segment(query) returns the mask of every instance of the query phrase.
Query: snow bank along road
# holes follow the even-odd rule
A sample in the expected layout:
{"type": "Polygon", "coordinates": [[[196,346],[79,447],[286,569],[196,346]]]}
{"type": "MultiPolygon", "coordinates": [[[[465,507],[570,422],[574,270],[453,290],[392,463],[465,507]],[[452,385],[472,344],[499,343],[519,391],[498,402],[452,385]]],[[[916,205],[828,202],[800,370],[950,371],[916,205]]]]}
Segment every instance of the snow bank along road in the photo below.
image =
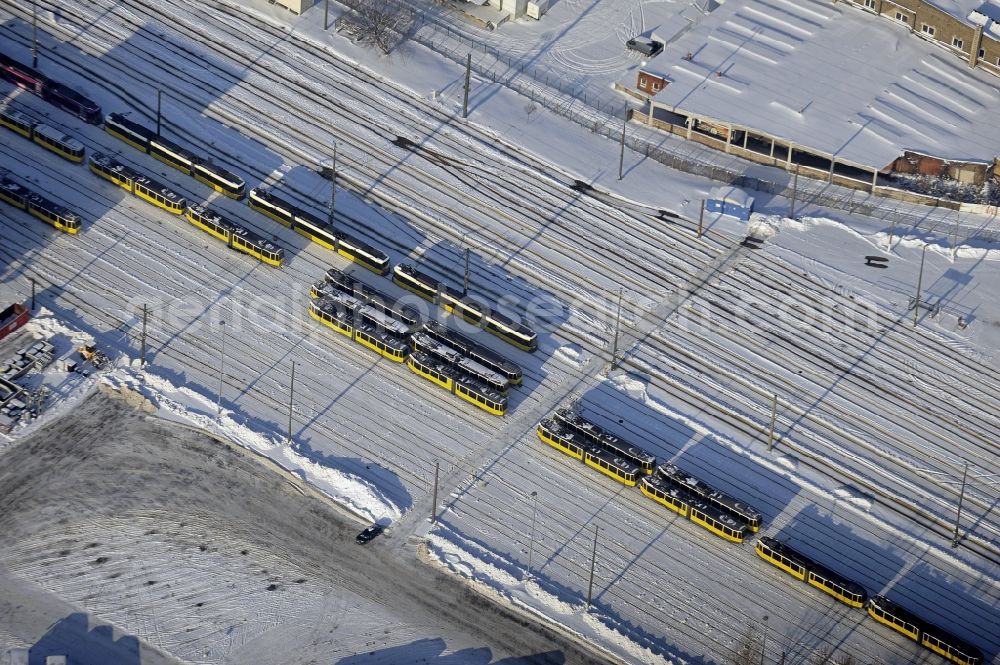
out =
{"type": "MultiPolygon", "coordinates": [[[[0,455],[0,568],[112,624],[123,633],[144,636],[140,663],[159,662],[149,651],[165,651],[187,662],[335,663],[359,653],[374,653],[389,662],[394,649],[406,655],[406,663],[437,649],[472,663],[504,659],[526,663],[601,663],[559,636],[468,591],[461,583],[409,559],[389,555],[392,532],[362,548],[352,541],[361,527],[291,474],[278,473],[253,455],[197,432],[134,411],[97,393],[72,412],[0,455]]],[[[12,606],[23,599],[7,598],[1,607],[0,630],[16,625],[21,639],[33,642],[47,624],[28,626],[12,606]]],[[[70,620],[52,631],[61,636],[70,620]]]]}
{"type": "MultiPolygon", "coordinates": [[[[545,337],[537,358],[514,354],[529,372],[506,424],[464,410],[445,395],[426,393],[422,381],[339,343],[310,324],[302,303],[306,287],[334,257],[234,204],[218,204],[241,223],[270,234],[277,231],[293,256],[280,274],[231,255],[175,221],[118,193],[51,157],[38,157],[14,138],[3,137],[3,155],[71,202],[91,223],[80,238],[52,237],[33,222],[18,216],[3,259],[51,284],[52,308],[90,328],[134,334],[136,306],[151,300],[162,304],[153,314],[154,364],[173,379],[213,390],[222,338],[216,321],[227,319],[228,339],[224,403],[264,430],[282,430],[290,359],[307,367],[297,378],[296,441],[318,461],[375,478],[390,498],[419,517],[437,460],[450,460],[445,477],[456,485],[498,454],[505,465],[490,467],[508,492],[462,494],[507,518],[484,543],[522,566],[527,562],[525,496],[541,484],[540,511],[547,525],[563,511],[559,488],[572,481],[592,492],[604,531],[620,550],[617,560],[636,563],[611,575],[607,607],[629,637],[658,646],[664,634],[690,653],[723,651],[739,632],[733,612],[678,605],[707,615],[720,636],[662,619],[664,607],[691,597],[677,588],[642,594],[623,591],[687,567],[659,544],[658,530],[635,536],[637,514],[665,528],[670,518],[624,496],[600,514],[611,485],[583,477],[531,441],[533,422],[569,396],[579,396],[605,417],[617,410],[636,410],[634,437],[663,458],[677,454],[692,431],[642,413],[629,393],[603,391],[593,379],[602,363],[566,364],[551,355],[560,346],[577,345],[584,359],[606,356],[618,285],[625,286],[626,368],[646,376],[651,390],[676,405],[689,404],[707,426],[744,442],[765,427],[772,393],[783,397],[779,443],[840,483],[857,486],[941,532],[957,501],[958,459],[967,455],[980,476],[989,461],[986,442],[995,423],[976,395],[996,395],[996,376],[966,360],[966,353],[922,331],[912,333],[881,313],[872,325],[829,313],[852,302],[825,284],[795,285],[787,268],[733,251],[720,236],[696,240],[687,227],[604,206],[541,174],[559,171],[469,125],[451,125],[440,111],[387,85],[359,85],[359,71],[260,21],[246,21],[235,38],[226,21],[196,5],[133,3],[126,11],[96,3],[66,6],[48,30],[101,57],[82,66],[55,55],[56,66],[91,68],[109,96],[101,101],[109,111],[155,98],[153,87],[133,83],[139,70],[147,81],[169,84],[180,104],[240,130],[241,137],[213,129],[204,118],[174,123],[171,129],[186,140],[208,131],[219,162],[255,180],[276,180],[302,200],[323,199],[326,191],[318,177],[289,165],[314,165],[337,142],[351,186],[411,220],[342,202],[338,219],[388,251],[394,260],[416,260],[454,279],[462,242],[478,248],[473,290],[492,299],[509,293],[525,302],[543,291],[561,312],[559,331],[545,337]],[[800,322],[813,320],[818,302],[829,304],[827,346],[803,348],[800,322]],[[213,51],[204,69],[189,71],[192,49],[213,51]],[[698,323],[707,309],[714,321],[703,329],[675,324],[682,313],[698,323]],[[497,185],[496,173],[517,174],[523,190],[497,185]],[[747,290],[762,291],[759,305],[738,307],[747,290]],[[193,46],[165,25],[199,36],[205,46],[193,46]],[[289,60],[312,72],[308,81],[282,63],[289,60]],[[909,379],[935,371],[941,385],[909,379]],[[791,299],[805,315],[783,315],[791,299]],[[906,350],[919,360],[899,361],[906,350]],[[31,165],[42,159],[48,174],[31,165]],[[926,418],[911,416],[921,404],[926,418]],[[286,302],[268,296],[291,293],[286,302]]],[[[795,509],[767,471],[744,481],[737,455],[725,474],[750,502],[766,509],[768,521],[789,520],[795,509]]],[[[678,524],[665,540],[695,541],[691,567],[728,580],[719,570],[731,563],[716,544],[678,524]]],[[[985,547],[997,532],[987,481],[975,484],[966,499],[978,514],[970,546],[985,547]]],[[[91,128],[70,126],[91,149],[122,150],[124,160],[148,169],[154,162],[91,128]]],[[[568,536],[542,560],[586,559],[584,547],[568,536]]],[[[458,511],[450,524],[458,534],[479,532],[484,514],[458,511]]],[[[166,171],[172,186],[198,202],[208,190],[166,171]]],[[[769,573],[747,562],[743,574],[782,595],[769,573]]],[[[852,568],[884,553],[863,548],[851,557],[852,568]]],[[[867,517],[847,514],[848,529],[872,530],[867,517]]],[[[950,563],[933,555],[927,578],[950,563]]],[[[967,617],[982,616],[975,603],[964,603],[967,617]]],[[[958,577],[972,587],[975,568],[958,577]]],[[[26,44],[24,30],[4,37],[26,44]]],[[[705,588],[708,577],[692,581],[692,589],[705,588]]],[[[889,581],[874,575],[873,587],[889,581]]]]}

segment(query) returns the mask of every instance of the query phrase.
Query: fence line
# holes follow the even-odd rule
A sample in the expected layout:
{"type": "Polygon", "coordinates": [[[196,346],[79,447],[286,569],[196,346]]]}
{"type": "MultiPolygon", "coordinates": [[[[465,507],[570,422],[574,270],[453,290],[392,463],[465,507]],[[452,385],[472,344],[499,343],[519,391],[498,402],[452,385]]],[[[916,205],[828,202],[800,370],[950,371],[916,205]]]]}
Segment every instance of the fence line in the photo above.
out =
{"type": "MultiPolygon", "coordinates": [[[[427,14],[414,15],[416,22],[406,37],[464,66],[468,52],[458,50],[465,44],[472,53],[480,51],[484,56],[472,59],[472,68],[478,76],[508,88],[543,106],[550,111],[605,137],[617,141],[621,140],[622,117],[628,108],[628,101],[602,103],[599,94],[588,97],[587,91],[574,88],[571,82],[558,79],[550,80],[547,70],[542,76],[534,66],[501,52],[492,46],[452,29],[449,25],[431,20],[427,14]],[[449,39],[434,40],[433,35],[443,30],[449,39]],[[553,86],[564,99],[557,99],[551,92],[553,86]],[[498,74],[497,66],[506,66],[507,72],[498,74]],[[425,26],[431,34],[425,36],[422,30],[425,26]],[[449,40],[460,44],[457,49],[449,40]]],[[[788,184],[751,176],[706,160],[655,144],[634,132],[626,132],[625,143],[631,149],[673,169],[735,186],[789,198],[792,190],[788,184]]],[[[827,183],[804,177],[799,179],[796,196],[802,205],[813,205],[878,218],[886,219],[890,214],[885,205],[890,199],[870,194],[865,202],[854,200],[855,191],[837,196],[823,191],[829,187],[827,183]]],[[[900,212],[897,206],[891,213],[897,225],[912,225],[915,229],[927,214],[900,212]]],[[[969,230],[966,240],[976,237],[990,242],[997,241],[1000,231],[984,227],[969,230]]],[[[381,0],[404,11],[412,10],[399,0],[381,0]]],[[[360,0],[342,0],[348,7],[357,4],[360,0]]],[[[928,207],[928,215],[934,208],[928,207]]]]}

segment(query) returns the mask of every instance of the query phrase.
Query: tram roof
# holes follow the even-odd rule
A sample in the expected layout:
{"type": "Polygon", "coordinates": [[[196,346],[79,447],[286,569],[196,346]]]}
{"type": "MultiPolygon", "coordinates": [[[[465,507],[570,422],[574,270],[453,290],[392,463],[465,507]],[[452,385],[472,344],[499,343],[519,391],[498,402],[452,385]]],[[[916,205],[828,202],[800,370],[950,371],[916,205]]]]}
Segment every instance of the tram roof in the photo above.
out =
{"type": "Polygon", "coordinates": [[[79,151],[84,149],[83,144],[74,138],[55,128],[44,124],[40,124],[35,127],[35,132],[63,145],[71,150],[79,151]]]}
{"type": "Polygon", "coordinates": [[[33,117],[21,111],[6,106],[1,108],[0,109],[0,115],[20,124],[31,125],[38,123],[33,117]]]}

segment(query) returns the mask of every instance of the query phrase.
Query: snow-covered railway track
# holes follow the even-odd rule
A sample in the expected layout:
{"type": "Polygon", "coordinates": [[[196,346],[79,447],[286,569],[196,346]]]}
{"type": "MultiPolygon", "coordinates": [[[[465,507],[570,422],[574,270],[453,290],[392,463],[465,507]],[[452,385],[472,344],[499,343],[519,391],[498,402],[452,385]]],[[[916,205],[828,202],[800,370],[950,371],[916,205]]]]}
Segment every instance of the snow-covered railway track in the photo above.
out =
{"type": "MultiPolygon", "coordinates": [[[[937,472],[953,475],[957,472],[954,454],[943,457],[949,450],[938,450],[938,444],[947,434],[929,426],[916,409],[905,422],[906,434],[913,434],[919,442],[935,445],[933,450],[910,442],[899,433],[874,420],[881,417],[878,396],[855,387],[855,383],[846,377],[837,384],[837,393],[821,395],[829,386],[818,378],[810,355],[777,343],[772,344],[789,353],[781,356],[781,363],[777,370],[769,369],[768,351],[773,345],[766,345],[742,327],[727,325],[717,320],[713,323],[713,334],[757,355],[752,359],[733,354],[725,347],[707,340],[704,336],[684,336],[676,342],[673,337],[659,333],[654,336],[658,349],[672,353],[674,357],[686,356],[690,367],[698,367],[743,386],[748,391],[743,393],[762,409],[769,406],[771,396],[780,392],[782,404],[793,403],[798,410],[834,412],[835,421],[864,425],[857,430],[876,434],[880,442],[893,442],[897,451],[907,451],[924,459],[932,459],[938,466],[937,472]],[[793,370],[797,367],[803,367],[798,373],[798,382],[781,375],[783,370],[793,370]],[[815,406],[806,410],[802,405],[809,402],[815,406]]],[[[981,464],[987,463],[982,449],[962,446],[970,460],[977,460],[981,464]]],[[[897,455],[872,445],[871,451],[893,463],[903,462],[897,455]]],[[[919,473],[935,473],[911,460],[911,468],[919,473]]],[[[943,483],[940,488],[951,494],[955,489],[943,483]]]]}
{"type": "MultiPolygon", "coordinates": [[[[96,314],[116,329],[134,320],[135,301],[126,294],[148,292],[148,286],[173,281],[171,288],[161,290],[162,296],[172,299],[179,293],[197,296],[205,285],[221,280],[210,266],[230,274],[226,282],[245,283],[246,276],[217,265],[218,259],[209,249],[203,253],[189,244],[177,245],[177,238],[170,225],[151,224],[134,210],[127,225],[104,220],[115,227],[106,231],[87,226],[84,233],[72,238],[59,236],[60,241],[71,244],[72,252],[42,251],[45,259],[35,262],[32,270],[45,282],[61,287],[60,298],[76,290],[102,295],[104,304],[79,298],[84,307],[78,311],[96,314]],[[134,256],[129,251],[116,255],[113,263],[103,255],[121,236],[143,239],[134,249],[153,246],[158,251],[134,256]],[[113,301],[115,310],[132,314],[131,320],[112,316],[106,311],[107,300],[113,301]],[[143,231],[130,236],[137,227],[143,231]]],[[[234,361],[226,375],[226,387],[257,400],[266,412],[281,412],[288,407],[281,402],[289,387],[267,372],[281,360],[261,354],[262,348],[253,340],[273,338],[276,330],[249,317],[240,322],[255,337],[250,342],[232,334],[227,340],[230,358],[237,358],[246,375],[235,374],[234,361]],[[243,378],[256,375],[261,377],[249,390],[243,378]]],[[[204,336],[177,328],[178,322],[162,320],[153,312],[148,337],[152,357],[162,352],[173,357],[190,371],[206,375],[221,355],[221,335],[204,336]]],[[[381,423],[365,416],[370,409],[338,404],[338,411],[356,411],[336,432],[316,421],[309,428],[330,436],[334,440],[347,439],[345,446],[355,449],[361,459],[371,455],[391,469],[400,468],[399,459],[383,452],[375,442],[383,441],[386,431],[381,423]],[[343,428],[349,426],[351,436],[344,436],[343,428]]],[[[296,325],[310,332],[296,350],[318,368],[329,365],[329,349],[341,346],[335,334],[326,335],[304,314],[306,295],[302,294],[303,305],[296,325]]],[[[405,372],[381,369],[379,378],[390,381],[394,389],[422,392],[415,401],[387,400],[404,418],[418,418],[426,412],[422,399],[436,397],[436,393],[423,394],[425,383],[405,372]]],[[[25,219],[20,226],[1,250],[13,265],[35,251],[31,244],[21,240],[16,236],[33,237],[41,247],[46,244],[46,228],[33,219],[25,219]]],[[[448,458],[453,452],[432,442],[418,442],[417,474],[411,480],[423,486],[434,459],[448,458]]],[[[333,403],[341,388],[305,375],[297,380],[303,393],[322,403],[333,403]]],[[[358,346],[345,342],[337,363],[346,362],[357,375],[378,363],[358,346]]],[[[466,431],[450,427],[451,419],[443,419],[437,429],[443,442],[466,436],[466,431]]],[[[272,285],[265,279],[256,284],[244,283],[239,295],[267,294],[272,285]]],[[[91,190],[79,188],[80,201],[91,199],[101,208],[115,203],[91,190]]],[[[387,403],[386,394],[372,392],[363,385],[355,388],[363,394],[365,403],[387,403]]],[[[480,428],[485,418],[458,409],[457,421],[480,428]]],[[[257,312],[271,303],[265,299],[257,299],[257,312]]],[[[254,262],[249,274],[253,274],[259,265],[254,262]]],[[[207,389],[212,381],[206,378],[204,384],[207,389]]],[[[415,465],[401,465],[404,470],[415,465]]]]}
{"type": "MultiPolygon", "coordinates": [[[[970,358],[968,350],[954,347],[953,341],[924,326],[915,327],[900,325],[907,317],[885,311],[874,303],[859,304],[853,295],[807,276],[780,260],[746,262],[740,266],[740,272],[726,275],[725,279],[736,282],[735,288],[743,291],[763,284],[781,298],[794,298],[804,312],[815,312],[810,320],[821,321],[825,319],[846,324],[829,332],[842,338],[849,334],[862,336],[870,346],[873,330],[885,335],[877,340],[879,344],[890,345],[901,351],[899,355],[882,359],[883,365],[903,375],[925,373],[932,376],[941,374],[940,366],[943,362],[953,374],[959,375],[964,391],[961,396],[991,408],[983,409],[983,415],[1000,414],[1000,373],[980,357],[970,358]],[[808,279],[811,289],[795,284],[796,279],[808,279]],[[860,316],[848,316],[856,311],[860,316]]],[[[1000,416],[992,415],[995,424],[1000,425],[1000,416]]]]}
{"type": "MultiPolygon", "coordinates": [[[[828,399],[824,401],[822,412],[797,405],[782,405],[779,434],[781,446],[793,442],[800,447],[807,446],[814,459],[821,460],[858,484],[873,490],[881,485],[906,496],[924,518],[930,517],[943,526],[953,517],[958,498],[956,489],[943,484],[940,476],[947,471],[951,478],[956,471],[953,467],[935,468],[930,464],[919,464],[916,458],[904,456],[905,451],[918,456],[919,450],[874,421],[852,409],[850,403],[841,406],[828,399]],[[915,478],[953,496],[954,501],[946,501],[937,493],[924,493],[912,484],[915,478]],[[890,448],[889,442],[895,442],[895,448],[890,448]]],[[[662,347],[670,356],[659,354],[641,356],[644,362],[657,367],[660,372],[673,375],[675,381],[684,381],[716,402],[727,403],[732,410],[757,402],[754,412],[766,414],[770,405],[762,398],[768,393],[757,382],[743,378],[738,368],[725,368],[711,356],[671,344],[662,347]],[[707,379],[705,369],[710,367],[712,379],[707,379]]],[[[970,488],[965,498],[969,511],[975,506],[988,510],[991,499],[970,488]]],[[[979,530],[994,531],[989,524],[980,524],[979,530]]],[[[754,365],[747,362],[747,369],[752,372],[754,365]]]]}
{"type": "MultiPolygon", "coordinates": [[[[424,125],[436,143],[451,148],[451,155],[440,155],[430,150],[435,162],[442,163],[451,175],[460,177],[464,168],[481,173],[474,185],[475,192],[495,183],[499,171],[509,176],[507,180],[539,191],[531,194],[541,205],[552,199],[551,212],[565,212],[578,198],[566,182],[573,182],[572,175],[561,173],[563,180],[549,176],[556,167],[472,123],[455,123],[453,114],[402,89],[391,85],[342,58],[335,52],[323,49],[323,67],[314,71],[315,77],[338,95],[366,105],[377,114],[369,120],[376,123],[389,114],[377,112],[385,108],[384,102],[374,103],[371,97],[362,95],[357,88],[358,80],[395,103],[392,108],[403,123],[381,122],[385,138],[392,138],[392,132],[401,124],[408,128],[424,125]],[[489,164],[469,161],[469,155],[486,154],[490,160],[489,164]],[[330,78],[330,67],[341,75],[342,79],[330,78]]],[[[192,7],[185,4],[144,2],[149,16],[163,16],[166,5],[178,6],[178,12],[168,16],[172,22],[186,21],[186,33],[208,35],[203,26],[212,25],[213,29],[229,34],[233,46],[238,49],[245,42],[243,29],[248,23],[275,39],[274,52],[300,59],[302,48],[314,51],[323,47],[293,32],[289,33],[229,3],[216,3],[211,12],[198,5],[198,20],[191,22],[192,7]],[[294,52],[286,51],[286,44],[300,47],[294,52]]],[[[687,225],[680,234],[676,227],[650,223],[650,217],[659,212],[647,208],[641,216],[628,215],[612,207],[601,206],[605,221],[609,228],[633,225],[642,226],[641,247],[649,247],[659,252],[669,250],[679,242],[685,245],[684,257],[703,252],[706,244],[694,237],[692,220],[683,220],[687,225]]],[[[222,50],[220,55],[232,58],[233,51],[222,50]]],[[[497,193],[509,193],[509,189],[492,190],[497,193]]],[[[628,227],[620,229],[628,234],[628,227]]]]}
{"type": "MultiPolygon", "coordinates": [[[[909,375],[915,368],[896,359],[917,349],[913,336],[924,340],[919,358],[926,366],[950,367],[958,354],[951,347],[935,342],[928,333],[912,331],[871,306],[878,320],[874,326],[861,324],[843,312],[851,303],[849,296],[836,295],[820,309],[816,304],[825,291],[819,288],[816,295],[771,293],[774,280],[754,280],[754,302],[746,303],[740,294],[748,292],[750,284],[742,278],[743,263],[734,271],[719,278],[729,288],[716,288],[699,294],[711,313],[702,321],[741,348],[753,349],[758,359],[752,366],[762,373],[769,366],[790,372],[797,369],[802,381],[813,383],[819,390],[827,390],[823,377],[838,373],[837,390],[852,395],[854,406],[864,406],[873,416],[889,404],[896,412],[909,414],[905,424],[922,442],[920,452],[944,462],[954,471],[957,455],[988,466],[993,430],[999,425],[990,405],[1000,407],[994,396],[979,400],[977,385],[958,376],[938,387],[911,381],[899,381],[898,375],[909,375]],[[773,323],[788,320],[772,304],[791,296],[799,314],[790,335],[773,323]],[[869,357],[877,346],[879,353],[871,362],[881,363],[884,367],[867,367],[869,357]],[[815,345],[817,339],[829,340],[829,344],[815,345]]],[[[670,338],[680,334],[694,348],[711,344],[705,335],[692,335],[684,325],[681,330],[656,334],[663,344],[671,344],[670,338]]],[[[770,377],[799,402],[820,397],[800,397],[802,388],[772,369],[770,377]]],[[[687,304],[686,311],[694,321],[707,313],[687,304]]],[[[914,448],[901,440],[902,449],[914,448]]],[[[899,439],[886,431],[885,436],[899,439]]]]}
{"type": "MultiPolygon", "coordinates": [[[[442,519],[461,533],[470,533],[470,524],[479,525],[474,544],[486,547],[508,563],[526,566],[526,554],[532,546],[524,527],[531,521],[531,503],[524,499],[529,489],[539,483],[574,488],[572,504],[557,501],[562,494],[541,494],[557,500],[539,503],[539,526],[534,547],[534,572],[543,571],[545,578],[570,589],[583,589],[587,578],[593,525],[599,526],[602,533],[596,602],[614,616],[643,616],[642,629],[631,635],[638,643],[656,648],[656,635],[671,634],[671,642],[683,643],[686,638],[700,644],[706,635],[733,644],[739,640],[742,618],[729,602],[707,620],[705,607],[693,600],[707,595],[745,600],[763,595],[784,599],[771,607],[790,624],[796,625],[803,609],[787,603],[788,579],[780,575],[760,574],[764,565],[754,556],[748,543],[741,547],[723,542],[631,490],[590,472],[586,467],[543,446],[531,435],[519,445],[538,446],[538,455],[506,456],[479,483],[504,486],[507,500],[500,503],[494,489],[488,497],[493,501],[467,500],[453,502],[442,519]],[[722,576],[701,566],[705,559],[725,558],[722,576]],[[580,524],[579,506],[593,507],[595,514],[584,524],[580,524]],[[666,559],[671,561],[670,571],[654,563],[666,559]],[[498,512],[510,518],[498,521],[498,512]],[[520,487],[507,479],[519,479],[520,487]]],[[[874,583],[868,576],[892,578],[895,570],[883,560],[884,552],[871,546],[883,538],[864,517],[852,519],[852,527],[871,537],[841,542],[836,550],[840,570],[864,571],[870,588],[874,583]]],[[[921,582],[939,598],[934,607],[951,605],[950,588],[933,575],[920,574],[921,582]]],[[[868,641],[903,655],[906,647],[899,647],[891,637],[861,623],[868,641]]],[[[798,518],[822,533],[826,520],[803,513],[813,502],[806,496],[797,501],[798,518]]],[[[825,624],[803,627],[817,643],[831,641],[825,624]]],[[[826,599],[849,622],[864,616],[826,599]]],[[[830,549],[828,542],[819,549],[830,549]]]]}
{"type": "MultiPolygon", "coordinates": [[[[606,255],[610,251],[606,248],[611,246],[613,254],[613,249],[620,240],[621,234],[616,234],[616,240],[614,243],[610,237],[601,238],[604,242],[592,246],[581,251],[577,249],[574,249],[575,254],[567,255],[570,259],[575,261],[578,265],[588,265],[593,262],[595,255],[599,254],[603,251],[606,255]]],[[[637,281],[633,274],[637,269],[634,260],[635,256],[619,256],[620,262],[627,263],[627,269],[612,275],[602,275],[602,277],[613,277],[618,280],[623,281],[627,281],[631,280],[636,284],[646,287],[649,285],[645,280],[637,281]]],[[[458,239],[463,238],[468,231],[478,229],[482,231],[482,225],[471,224],[467,222],[465,227],[461,233],[456,233],[453,226],[445,225],[441,230],[445,232],[449,232],[452,237],[458,239]]],[[[508,251],[523,254],[527,251],[523,249],[523,244],[531,241],[531,236],[527,236],[509,245],[508,251]]],[[[662,263],[657,263],[655,270],[650,260],[650,267],[645,274],[650,275],[663,275],[662,263]]],[[[671,263],[676,269],[691,258],[685,254],[683,257],[679,256],[671,263]]],[[[434,179],[430,184],[437,187],[447,187],[457,191],[455,188],[448,183],[440,179],[434,179]]],[[[381,150],[372,144],[368,143],[361,146],[366,153],[370,153],[381,150]]],[[[544,265],[549,262],[543,254],[536,260],[533,269],[537,270],[538,264],[544,265]]],[[[503,234],[494,234],[494,239],[497,243],[505,241],[509,235],[507,232],[503,234]]],[[[498,208],[492,211],[496,217],[505,216],[509,214],[502,208],[498,208]]],[[[412,190],[411,200],[418,200],[422,194],[416,189],[412,190]]],[[[549,274],[548,277],[552,278],[549,284],[560,281],[560,276],[549,274]]],[[[515,220],[507,225],[508,230],[515,225],[519,225],[524,228],[520,221],[515,220]]],[[[606,294],[613,295],[613,290],[604,285],[603,290],[606,294]]],[[[549,238],[555,234],[547,231],[545,237],[545,242],[551,242],[549,238]]],[[[594,234],[594,226],[590,225],[588,229],[588,237],[594,234]]],[[[575,295],[579,294],[578,289],[566,289],[567,294],[571,292],[575,295]]],[[[704,251],[705,243],[700,242],[695,244],[704,251]]],[[[326,143],[319,140],[319,147],[323,147],[326,143]]],[[[391,156],[391,162],[396,163],[398,159],[391,156]]],[[[498,295],[506,292],[502,289],[498,289],[498,295]]],[[[676,243],[676,238],[669,240],[672,244],[676,243]]],[[[289,131],[295,134],[295,129],[290,127],[289,131]]],[[[471,200],[467,198],[466,203],[472,204],[471,200]]],[[[468,197],[468,193],[462,192],[463,196],[468,197]]],[[[606,272],[607,262],[605,264],[603,272],[606,272]]],[[[405,252],[408,248],[402,247],[401,250],[405,252]]],[[[301,131],[298,131],[298,137],[301,138],[301,131]]],[[[221,94],[226,91],[215,91],[221,94]]],[[[609,301],[613,298],[606,298],[605,301],[609,301]]],[[[380,240],[388,240],[388,238],[380,238],[380,240]]],[[[506,187],[500,190],[506,192],[506,187]]],[[[454,270],[449,266],[448,271],[454,270]]],[[[644,238],[643,243],[649,240],[644,238]]],[[[433,222],[433,217],[428,218],[433,222]]],[[[200,103],[204,100],[196,100],[200,103]]],[[[684,242],[688,242],[685,237],[684,242]]],[[[262,93],[267,91],[260,90],[262,93]]],[[[232,117],[228,120],[232,121],[232,117]]],[[[563,254],[566,255],[564,250],[563,254]]]]}
{"type": "MultiPolygon", "coordinates": [[[[676,374],[668,370],[669,365],[660,354],[650,357],[635,354],[622,363],[631,370],[650,377],[654,385],[681,405],[688,405],[692,411],[710,414],[712,418],[751,440],[766,440],[769,427],[770,405],[758,405],[748,411],[746,399],[742,393],[723,390],[703,378],[693,383],[690,377],[701,377],[702,368],[689,368],[676,374]]],[[[828,477],[847,486],[855,486],[881,499],[885,505],[905,517],[930,528],[944,539],[950,539],[954,525],[954,514],[942,517],[866,478],[842,468],[842,460],[828,458],[818,453],[818,449],[828,447],[829,441],[823,433],[815,448],[799,442],[797,437],[783,438],[776,435],[775,446],[781,451],[794,453],[801,463],[808,465],[828,477]]],[[[991,560],[998,561],[996,541],[983,538],[975,532],[965,533],[964,545],[991,560]]],[[[886,475],[886,470],[861,460],[876,475],[886,475]]],[[[779,422],[786,427],[790,423],[787,408],[779,422]]],[[[840,439],[850,433],[840,427],[833,434],[840,439]]],[[[916,494],[914,488],[904,485],[903,489],[909,497],[916,494]]],[[[800,424],[796,430],[800,436],[811,433],[800,424]]],[[[820,420],[821,433],[834,425],[820,420]]],[[[795,413],[793,417],[807,414],[795,413]]]]}
{"type": "MultiPolygon", "coordinates": [[[[784,370],[790,376],[794,370],[801,380],[825,391],[830,376],[837,376],[836,389],[856,396],[858,405],[867,402],[868,410],[874,412],[889,404],[916,419],[908,425],[926,433],[926,441],[936,445],[941,439],[959,443],[964,456],[981,456],[990,443],[990,416],[971,403],[957,405],[952,409],[942,409],[942,399],[947,396],[957,403],[966,397],[960,389],[942,389],[923,394],[913,382],[900,382],[892,371],[883,376],[876,368],[867,368],[865,358],[876,344],[881,348],[877,362],[893,363],[892,353],[900,351],[886,333],[889,329],[869,330],[870,340],[851,338],[848,331],[823,329],[810,323],[817,320],[807,316],[797,321],[794,334],[789,334],[772,323],[781,320],[781,312],[770,308],[771,299],[766,299],[749,308],[738,298],[732,299],[729,291],[701,292],[702,304],[710,305],[710,313],[687,303],[683,309],[686,315],[742,348],[753,350],[757,358],[752,366],[743,366],[763,372],[768,369],[787,397],[801,402],[813,398],[800,392],[802,388],[779,374],[784,370]],[[831,344],[819,346],[814,343],[818,339],[830,339],[831,344]],[[759,312],[759,317],[750,316],[749,312],[759,312]],[[927,404],[936,399],[938,407],[927,404]],[[979,422],[984,423],[978,428],[971,427],[979,422]],[[847,352],[858,351],[861,355],[847,352]]],[[[692,336],[685,330],[677,332],[658,332],[656,336],[663,344],[672,344],[670,337],[682,335],[685,342],[704,347],[710,344],[704,335],[692,336]]],[[[801,301],[799,312],[807,312],[809,301],[801,301]]],[[[903,366],[896,368],[901,372],[910,368],[903,366]]]]}

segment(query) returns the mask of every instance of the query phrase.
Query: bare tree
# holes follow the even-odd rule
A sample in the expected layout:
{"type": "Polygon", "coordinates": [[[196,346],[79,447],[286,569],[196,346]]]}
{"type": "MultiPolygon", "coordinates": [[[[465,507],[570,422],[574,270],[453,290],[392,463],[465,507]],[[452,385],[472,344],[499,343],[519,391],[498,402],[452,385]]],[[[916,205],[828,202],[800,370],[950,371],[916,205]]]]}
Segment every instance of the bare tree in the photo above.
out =
{"type": "Polygon", "coordinates": [[[526,112],[529,123],[533,114],[538,108],[534,101],[529,101],[525,108],[525,112],[526,112]]]}
{"type": "Polygon", "coordinates": [[[415,18],[411,9],[404,4],[391,0],[348,0],[344,3],[351,8],[350,12],[341,16],[337,23],[337,29],[345,31],[361,42],[368,42],[388,55],[392,50],[406,39],[414,25],[415,18]]]}

